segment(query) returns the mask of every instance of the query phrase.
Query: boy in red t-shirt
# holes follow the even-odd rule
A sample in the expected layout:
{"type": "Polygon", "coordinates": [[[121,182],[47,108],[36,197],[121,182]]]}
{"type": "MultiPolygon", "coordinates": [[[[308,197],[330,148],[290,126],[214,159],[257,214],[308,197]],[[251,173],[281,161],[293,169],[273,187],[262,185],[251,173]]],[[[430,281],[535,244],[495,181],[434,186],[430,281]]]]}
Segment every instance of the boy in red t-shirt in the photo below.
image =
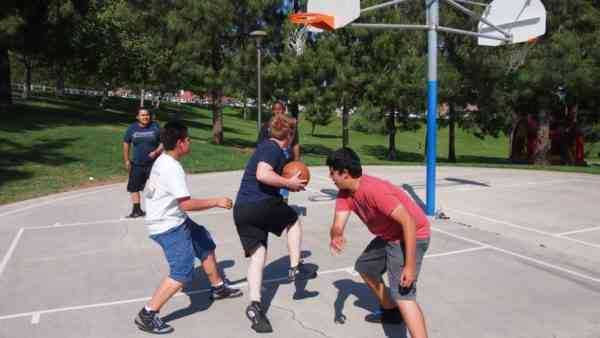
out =
{"type": "Polygon", "coordinates": [[[416,301],[416,282],[424,255],[429,245],[430,231],[430,224],[422,209],[401,189],[384,180],[363,174],[359,156],[349,148],[341,148],[330,154],[327,160],[331,178],[339,190],[336,201],[335,214],[330,233],[331,238],[330,247],[334,253],[339,253],[343,250],[345,242],[344,229],[351,212],[356,213],[375,237],[356,261],[355,269],[378,298],[382,310],[378,313],[368,315],[365,319],[370,322],[400,323],[403,319],[412,337],[417,338],[428,337],[423,313],[416,301]],[[390,293],[386,288],[381,276],[388,271],[390,293]]]}

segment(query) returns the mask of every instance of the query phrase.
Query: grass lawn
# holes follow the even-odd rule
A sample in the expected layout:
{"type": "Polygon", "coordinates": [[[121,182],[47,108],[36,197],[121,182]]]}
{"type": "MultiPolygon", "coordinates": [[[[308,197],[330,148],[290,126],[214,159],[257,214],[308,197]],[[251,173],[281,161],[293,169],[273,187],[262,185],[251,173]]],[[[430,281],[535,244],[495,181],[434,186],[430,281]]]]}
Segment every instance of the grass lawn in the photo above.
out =
{"type": "MultiPolygon", "coordinates": [[[[84,186],[112,182],[123,182],[127,179],[122,163],[122,137],[127,126],[135,121],[134,112],[137,101],[112,98],[106,110],[97,109],[97,98],[83,97],[72,97],[68,99],[44,98],[17,103],[5,112],[0,128],[0,204],[17,201],[84,186]]],[[[238,110],[226,109],[224,119],[225,145],[217,146],[210,143],[212,136],[211,113],[206,109],[184,105],[163,105],[158,112],[158,118],[161,123],[172,118],[180,118],[189,126],[192,140],[192,153],[182,162],[189,173],[242,169],[252,152],[256,138],[256,122],[241,119],[238,110]]],[[[594,165],[587,167],[539,167],[510,164],[507,159],[508,141],[505,137],[480,139],[459,129],[456,135],[457,165],[501,167],[571,171],[600,174],[600,166],[594,165]]],[[[364,164],[423,164],[424,128],[416,132],[397,133],[398,161],[386,161],[387,135],[372,135],[351,131],[350,144],[360,155],[364,164]]],[[[327,127],[317,127],[314,137],[310,135],[310,127],[307,122],[301,123],[300,138],[305,162],[311,165],[323,165],[327,154],[341,145],[341,122],[337,119],[327,127]]],[[[448,130],[440,129],[438,135],[438,152],[440,165],[446,165],[448,130]]],[[[600,146],[596,146],[589,161],[599,163],[598,154],[600,146]]]]}

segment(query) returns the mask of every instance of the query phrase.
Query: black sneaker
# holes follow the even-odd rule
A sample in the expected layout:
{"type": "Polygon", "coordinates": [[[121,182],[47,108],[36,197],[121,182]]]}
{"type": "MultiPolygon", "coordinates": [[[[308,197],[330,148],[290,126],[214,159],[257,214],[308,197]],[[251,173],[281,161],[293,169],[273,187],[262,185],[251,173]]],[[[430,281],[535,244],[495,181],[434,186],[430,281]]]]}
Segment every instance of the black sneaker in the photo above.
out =
{"type": "Polygon", "coordinates": [[[141,330],[151,333],[158,334],[165,334],[170,333],[174,331],[173,327],[170,326],[162,321],[159,316],[157,311],[148,311],[144,308],[142,308],[136,317],[134,321],[137,326],[141,330]]]}
{"type": "Polygon", "coordinates": [[[401,314],[397,308],[395,309],[381,309],[365,316],[364,320],[371,323],[386,324],[402,324],[403,320],[401,314]]]}
{"type": "Polygon", "coordinates": [[[211,287],[211,294],[210,296],[212,300],[216,300],[228,298],[235,298],[239,297],[243,295],[243,292],[239,289],[233,288],[228,285],[228,283],[224,282],[221,286],[217,287],[211,287]]]}
{"type": "Polygon", "coordinates": [[[147,214],[144,211],[140,210],[134,210],[126,217],[129,218],[134,218],[143,217],[147,214]]]}
{"type": "Polygon", "coordinates": [[[252,323],[251,328],[258,333],[269,333],[273,332],[271,324],[263,310],[259,302],[252,302],[246,309],[246,315],[251,322],[252,323]]]}
{"type": "Polygon", "coordinates": [[[289,268],[288,273],[288,281],[292,282],[296,280],[301,280],[312,279],[317,277],[317,272],[315,271],[309,271],[305,264],[301,261],[300,261],[298,265],[295,267],[289,268]]]}

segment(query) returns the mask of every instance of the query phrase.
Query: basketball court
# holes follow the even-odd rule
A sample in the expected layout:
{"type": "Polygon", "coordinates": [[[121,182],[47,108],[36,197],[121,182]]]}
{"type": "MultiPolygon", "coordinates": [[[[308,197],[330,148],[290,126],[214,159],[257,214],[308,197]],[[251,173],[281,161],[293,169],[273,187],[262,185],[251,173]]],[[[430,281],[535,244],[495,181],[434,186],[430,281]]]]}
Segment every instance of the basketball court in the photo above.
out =
{"type": "MultiPolygon", "coordinates": [[[[425,312],[431,337],[477,338],[482,337],[598,337],[600,330],[600,218],[596,204],[600,196],[600,178],[591,175],[511,170],[443,167],[437,171],[438,206],[450,219],[434,219],[431,243],[419,282],[418,299],[425,312]]],[[[143,306],[168,270],[159,247],[149,239],[143,221],[121,218],[130,210],[124,183],[51,196],[0,207],[0,337],[148,337],[133,324],[134,315],[143,306]]],[[[312,180],[308,191],[292,194],[290,201],[302,215],[305,233],[303,248],[307,262],[319,267],[318,279],[290,284],[286,282],[288,262],[285,241],[272,238],[263,294],[274,329],[273,337],[402,337],[404,330],[400,325],[378,325],[365,322],[363,317],[378,306],[353,269],[353,261],[372,237],[356,217],[351,218],[346,235],[348,243],[344,254],[332,256],[327,247],[336,189],[327,176],[327,168],[312,168],[312,180]]],[[[246,297],[210,303],[208,295],[209,284],[202,272],[198,272],[192,285],[169,302],[160,314],[176,329],[172,337],[232,337],[255,336],[245,315],[246,297]]],[[[247,266],[234,226],[231,211],[214,209],[190,214],[196,222],[206,225],[216,239],[219,264],[229,279],[247,291],[244,278],[247,266]]],[[[193,196],[201,197],[223,195],[235,197],[241,176],[241,171],[189,176],[193,196]]],[[[366,167],[366,173],[386,178],[420,200],[424,200],[424,167],[366,167]]]]}

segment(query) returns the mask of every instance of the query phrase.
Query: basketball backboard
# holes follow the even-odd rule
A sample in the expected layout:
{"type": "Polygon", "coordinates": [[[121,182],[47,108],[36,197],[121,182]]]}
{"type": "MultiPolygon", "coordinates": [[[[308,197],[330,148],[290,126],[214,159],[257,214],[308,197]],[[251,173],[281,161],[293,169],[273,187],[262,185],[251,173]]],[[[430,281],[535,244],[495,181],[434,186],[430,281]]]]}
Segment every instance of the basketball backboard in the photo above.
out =
{"type": "MultiPolygon", "coordinates": [[[[543,3],[539,0],[493,0],[487,7],[482,16],[486,20],[512,35],[512,40],[508,42],[480,37],[478,39],[478,44],[485,46],[496,46],[508,43],[515,43],[526,42],[545,34],[546,30],[546,11],[543,3]]],[[[481,20],[479,23],[479,33],[495,36],[502,38],[503,34],[481,20]]]]}
{"type": "MultiPolygon", "coordinates": [[[[307,7],[307,13],[312,13],[325,15],[333,17],[333,29],[341,28],[360,17],[360,0],[308,0],[307,7]]],[[[312,30],[319,30],[312,27],[308,28],[312,30]]]]}

